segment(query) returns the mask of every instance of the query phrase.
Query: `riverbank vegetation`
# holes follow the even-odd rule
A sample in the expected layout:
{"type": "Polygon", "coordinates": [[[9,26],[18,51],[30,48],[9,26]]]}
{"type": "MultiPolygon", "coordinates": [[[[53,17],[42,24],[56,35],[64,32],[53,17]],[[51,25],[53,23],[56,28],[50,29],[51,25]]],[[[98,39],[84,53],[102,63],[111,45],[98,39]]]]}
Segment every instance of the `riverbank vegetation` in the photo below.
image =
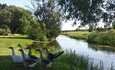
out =
{"type": "Polygon", "coordinates": [[[64,32],[63,34],[67,35],[73,38],[86,40],[87,41],[90,43],[93,43],[103,45],[107,45],[114,46],[115,44],[114,40],[115,42],[115,30],[113,29],[110,30],[102,31],[94,31],[92,32],[82,31],[68,32],[64,32]]]}
{"type": "Polygon", "coordinates": [[[88,40],[88,42],[97,43],[98,44],[107,45],[114,46],[115,44],[114,40],[115,42],[115,29],[114,31],[113,29],[108,31],[102,32],[93,32],[89,35],[88,40]]]}

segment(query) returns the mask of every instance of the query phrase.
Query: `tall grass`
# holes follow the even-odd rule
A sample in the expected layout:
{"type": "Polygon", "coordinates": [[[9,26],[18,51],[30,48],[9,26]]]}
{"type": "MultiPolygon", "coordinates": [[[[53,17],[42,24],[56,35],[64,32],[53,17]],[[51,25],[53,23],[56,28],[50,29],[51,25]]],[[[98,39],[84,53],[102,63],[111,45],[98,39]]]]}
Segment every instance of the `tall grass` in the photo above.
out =
{"type": "Polygon", "coordinates": [[[110,30],[102,32],[96,32],[98,31],[90,32],[85,31],[83,32],[76,31],[74,32],[65,32],[62,34],[67,35],[73,38],[78,39],[82,39],[88,41],[90,43],[99,44],[103,45],[107,45],[114,46],[115,44],[115,30],[113,29],[111,30],[110,30]]]}
{"type": "Polygon", "coordinates": [[[94,32],[90,34],[88,38],[88,42],[95,43],[99,44],[106,45],[114,46],[115,44],[115,30],[108,30],[110,31],[102,32],[94,32]]]}

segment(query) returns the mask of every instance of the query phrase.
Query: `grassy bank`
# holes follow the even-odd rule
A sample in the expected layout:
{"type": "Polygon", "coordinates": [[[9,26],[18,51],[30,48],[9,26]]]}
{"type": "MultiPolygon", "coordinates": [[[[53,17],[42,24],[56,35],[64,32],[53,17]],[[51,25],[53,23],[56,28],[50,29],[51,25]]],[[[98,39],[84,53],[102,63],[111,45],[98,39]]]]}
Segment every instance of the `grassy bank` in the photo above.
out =
{"type": "Polygon", "coordinates": [[[88,40],[88,36],[89,36],[91,32],[85,31],[74,31],[72,32],[63,32],[62,34],[69,36],[73,38],[78,39],[88,40]]]}
{"type": "Polygon", "coordinates": [[[93,31],[95,32],[89,32],[83,31],[85,32],[80,31],[82,32],[77,31],[75,32],[64,32],[63,34],[67,35],[73,38],[86,40],[87,41],[91,43],[93,43],[103,45],[107,45],[114,46],[115,44],[115,30],[108,30],[110,31],[99,32],[93,31]]]}
{"type": "MultiPolygon", "coordinates": [[[[18,45],[16,44],[21,43],[23,47],[27,47],[25,46],[32,44],[33,40],[27,39],[27,37],[25,36],[7,36],[9,37],[4,36],[0,36],[0,70],[44,70],[44,67],[40,64],[39,63],[33,68],[25,68],[23,64],[21,63],[14,63],[11,56],[11,50],[7,48],[9,47],[7,46],[13,46],[15,50],[16,53],[19,54],[20,54],[18,50],[20,48],[16,46],[18,45]]],[[[69,51],[65,51],[65,53],[55,61],[58,63],[49,68],[45,69],[46,70],[104,70],[102,66],[99,67],[96,65],[93,66],[93,62],[88,61],[91,60],[87,57],[82,55],[78,55],[74,53],[76,52],[69,51]]],[[[33,54],[39,57],[39,53],[33,52],[33,54]]]]}
{"type": "Polygon", "coordinates": [[[104,45],[109,45],[114,47],[115,45],[115,29],[114,31],[113,29],[108,31],[102,32],[94,32],[90,34],[88,38],[88,42],[90,42],[93,43],[91,42],[104,45]]]}

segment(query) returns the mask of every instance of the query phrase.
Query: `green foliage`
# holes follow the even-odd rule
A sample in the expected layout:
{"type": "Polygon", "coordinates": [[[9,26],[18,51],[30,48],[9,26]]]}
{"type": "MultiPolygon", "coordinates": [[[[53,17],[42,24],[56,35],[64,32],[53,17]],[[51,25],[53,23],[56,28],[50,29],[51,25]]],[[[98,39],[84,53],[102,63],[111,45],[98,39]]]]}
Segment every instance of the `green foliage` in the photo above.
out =
{"type": "Polygon", "coordinates": [[[115,3],[109,0],[59,0],[59,5],[61,6],[62,10],[63,14],[62,12],[63,15],[67,20],[72,18],[75,19],[75,23],[74,23],[75,25],[78,20],[79,20],[83,21],[81,23],[81,25],[85,26],[86,25],[93,24],[93,26],[97,26],[97,22],[101,20],[99,19],[102,19],[106,26],[109,27],[111,22],[112,22],[113,19],[114,21],[115,9],[115,3]],[[103,11],[102,8],[107,11],[108,12],[103,11]],[[111,13],[106,13],[109,12],[111,13]]]}
{"type": "Polygon", "coordinates": [[[39,0],[35,0],[37,4],[37,8],[35,12],[34,13],[35,17],[36,16],[41,28],[46,35],[49,40],[52,40],[50,39],[55,38],[60,34],[61,30],[61,24],[60,20],[61,22],[60,18],[61,20],[61,15],[57,5],[57,0],[46,0],[48,1],[43,0],[40,2],[39,0]]]}
{"type": "Polygon", "coordinates": [[[4,8],[0,10],[0,20],[1,18],[0,23],[1,27],[3,25],[7,25],[13,34],[14,33],[18,33],[23,34],[27,33],[28,27],[32,26],[31,25],[31,24],[35,24],[37,22],[32,22],[37,20],[33,17],[31,12],[22,8],[14,6],[8,6],[4,7],[4,8]]]}
{"type": "Polygon", "coordinates": [[[0,26],[0,35],[6,35],[11,34],[11,32],[9,28],[9,27],[6,26],[8,25],[2,25],[4,26],[0,26]]]}
{"type": "Polygon", "coordinates": [[[42,41],[47,40],[47,39],[45,35],[41,29],[39,25],[38,27],[38,24],[35,24],[31,26],[28,30],[28,34],[29,38],[33,39],[34,40],[38,40],[42,41]]]}
{"type": "Polygon", "coordinates": [[[113,29],[115,29],[115,22],[112,23],[113,29]]]}
{"type": "Polygon", "coordinates": [[[5,35],[3,34],[7,31],[4,29],[0,29],[0,35],[5,35]]]}
{"type": "Polygon", "coordinates": [[[73,38],[78,39],[82,39],[88,41],[90,43],[92,43],[104,45],[109,45],[114,47],[115,43],[114,40],[115,42],[115,30],[111,29],[112,30],[104,31],[96,31],[98,32],[95,31],[91,32],[81,31],[67,32],[62,33],[62,34],[67,35],[73,38]]]}
{"type": "Polygon", "coordinates": [[[115,30],[111,29],[113,30],[111,30],[104,32],[94,32],[90,34],[88,38],[88,42],[101,44],[106,45],[114,46],[115,44],[114,39],[115,41],[115,30]]]}

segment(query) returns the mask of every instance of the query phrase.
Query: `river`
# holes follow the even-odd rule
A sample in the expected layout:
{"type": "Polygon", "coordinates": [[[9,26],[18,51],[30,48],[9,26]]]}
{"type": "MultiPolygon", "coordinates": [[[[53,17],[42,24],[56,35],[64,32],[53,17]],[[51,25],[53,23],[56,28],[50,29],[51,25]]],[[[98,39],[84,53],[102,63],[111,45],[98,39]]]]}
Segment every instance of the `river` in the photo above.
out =
{"type": "Polygon", "coordinates": [[[64,35],[59,35],[56,39],[58,43],[63,50],[70,50],[71,48],[72,51],[76,51],[76,54],[83,55],[87,56],[94,61],[95,64],[100,64],[100,61],[103,63],[105,70],[107,70],[107,68],[111,67],[111,63],[114,67],[115,65],[115,52],[114,54],[115,51],[113,49],[111,50],[100,48],[96,48],[95,46],[98,46],[99,47],[99,45],[94,45],[94,46],[87,43],[86,41],[82,40],[80,40],[74,39],[64,35]]]}

